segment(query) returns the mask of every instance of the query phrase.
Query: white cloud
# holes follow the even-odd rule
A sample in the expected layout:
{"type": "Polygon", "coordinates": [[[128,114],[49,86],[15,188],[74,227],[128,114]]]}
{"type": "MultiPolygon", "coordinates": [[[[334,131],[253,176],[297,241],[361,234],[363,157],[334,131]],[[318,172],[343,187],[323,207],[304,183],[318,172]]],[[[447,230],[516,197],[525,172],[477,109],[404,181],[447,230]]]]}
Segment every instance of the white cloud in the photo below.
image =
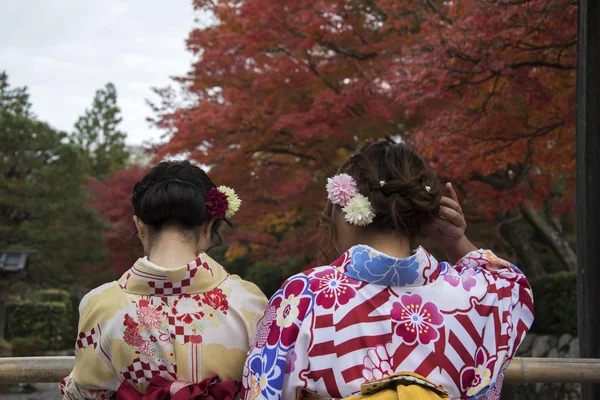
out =
{"type": "Polygon", "coordinates": [[[208,19],[193,12],[191,0],[115,0],[93,1],[69,0],[1,0],[0,5],[0,70],[5,70],[13,86],[28,86],[34,111],[40,119],[61,130],[70,131],[77,118],[91,103],[95,91],[112,81],[116,86],[123,115],[122,129],[129,134],[128,142],[135,143],[157,139],[162,133],[146,124],[146,118],[152,115],[144,100],[154,97],[150,87],[171,85],[170,76],[184,75],[191,67],[192,56],[185,48],[185,41],[194,24],[194,18],[201,18],[200,24],[208,19]]]}

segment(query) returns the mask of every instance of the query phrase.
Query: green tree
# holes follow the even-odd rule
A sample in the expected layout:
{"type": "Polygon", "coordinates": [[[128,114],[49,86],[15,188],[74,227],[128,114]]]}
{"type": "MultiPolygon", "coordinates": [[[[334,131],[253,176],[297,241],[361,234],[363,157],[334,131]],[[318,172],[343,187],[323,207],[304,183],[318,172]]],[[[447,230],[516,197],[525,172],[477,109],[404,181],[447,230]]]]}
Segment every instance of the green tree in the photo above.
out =
{"type": "Polygon", "coordinates": [[[75,124],[71,142],[80,147],[87,156],[89,174],[99,180],[105,180],[116,172],[125,168],[130,157],[125,145],[126,134],[117,128],[122,120],[120,115],[121,111],[117,104],[117,96],[116,87],[110,82],[102,89],[97,90],[91,107],[79,118],[75,124]]]}
{"type": "Polygon", "coordinates": [[[86,206],[90,199],[85,186],[87,177],[81,152],[67,140],[67,135],[52,128],[47,124],[37,120],[31,111],[31,106],[26,88],[11,88],[6,73],[0,73],[0,249],[34,249],[39,252],[31,258],[24,278],[34,286],[60,286],[72,289],[74,284],[87,282],[89,275],[85,272],[103,263],[105,256],[102,233],[103,222],[96,210],[86,206]]]}

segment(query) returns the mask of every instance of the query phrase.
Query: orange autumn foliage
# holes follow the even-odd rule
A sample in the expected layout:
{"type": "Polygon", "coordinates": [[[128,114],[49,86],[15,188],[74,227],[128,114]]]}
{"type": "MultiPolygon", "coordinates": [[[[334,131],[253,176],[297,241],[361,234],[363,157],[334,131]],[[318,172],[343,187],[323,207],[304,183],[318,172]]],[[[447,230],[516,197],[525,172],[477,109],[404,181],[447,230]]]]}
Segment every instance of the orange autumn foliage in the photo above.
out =
{"type": "Polygon", "coordinates": [[[440,49],[436,49],[437,56],[420,67],[425,69],[428,62],[445,71],[442,77],[423,83],[418,91],[425,93],[432,84],[443,88],[431,107],[424,109],[423,124],[414,131],[413,139],[426,157],[434,161],[435,168],[448,178],[464,183],[463,192],[471,204],[477,204],[480,211],[491,215],[498,210],[513,211],[527,198],[539,206],[551,193],[559,194],[563,205],[572,203],[575,191],[575,130],[576,30],[577,2],[563,0],[505,1],[472,1],[451,7],[447,11],[453,23],[441,31],[440,49]]]}
{"type": "Polygon", "coordinates": [[[515,209],[527,197],[539,203],[550,193],[562,189],[565,202],[573,191],[576,22],[576,2],[563,0],[470,0],[458,2],[402,0],[309,0],[254,0],[222,1],[195,0],[194,7],[213,13],[216,24],[192,30],[187,45],[197,59],[188,75],[177,79],[193,99],[184,106],[174,107],[166,91],[163,106],[157,107],[158,125],[166,131],[168,142],[156,149],[158,157],[183,154],[211,168],[213,181],[235,187],[244,201],[233,239],[237,241],[235,255],[243,245],[259,258],[314,260],[318,215],[325,202],[325,181],[361,140],[386,136],[401,137],[415,145],[441,176],[459,183],[468,199],[482,214],[515,209]]]}

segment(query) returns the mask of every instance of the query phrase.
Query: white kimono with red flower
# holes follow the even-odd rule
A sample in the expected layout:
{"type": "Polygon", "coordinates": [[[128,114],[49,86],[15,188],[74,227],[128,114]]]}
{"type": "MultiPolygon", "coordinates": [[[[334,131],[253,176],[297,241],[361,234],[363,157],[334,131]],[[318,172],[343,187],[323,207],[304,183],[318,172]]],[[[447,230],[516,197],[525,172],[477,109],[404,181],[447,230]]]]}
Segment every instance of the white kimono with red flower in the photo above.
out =
{"type": "Polygon", "coordinates": [[[214,375],[224,380],[241,380],[244,361],[249,347],[254,338],[256,325],[268,300],[255,285],[226,272],[223,267],[203,253],[198,259],[179,268],[164,269],[142,258],[117,281],[106,284],[93,290],[84,297],[80,305],[79,333],[75,351],[75,367],[71,374],[61,382],[60,389],[64,399],[111,399],[123,381],[127,381],[143,393],[151,380],[157,374],[167,379],[199,382],[214,375]]]}
{"type": "Polygon", "coordinates": [[[361,383],[401,372],[414,372],[441,386],[454,398],[492,398],[500,393],[502,375],[533,322],[533,301],[530,286],[520,270],[486,250],[473,251],[461,259],[455,266],[437,261],[421,247],[409,258],[400,259],[387,256],[367,246],[360,245],[352,248],[331,265],[314,269],[290,278],[270,300],[244,368],[243,395],[244,399],[263,399],[342,398],[360,393],[361,383]]]}

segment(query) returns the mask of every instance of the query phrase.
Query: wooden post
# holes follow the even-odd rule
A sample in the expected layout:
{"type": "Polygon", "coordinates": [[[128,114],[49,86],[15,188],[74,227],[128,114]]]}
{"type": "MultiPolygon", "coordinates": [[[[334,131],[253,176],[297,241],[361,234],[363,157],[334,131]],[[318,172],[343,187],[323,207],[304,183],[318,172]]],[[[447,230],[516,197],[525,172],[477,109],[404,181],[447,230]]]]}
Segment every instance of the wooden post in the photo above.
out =
{"type": "Polygon", "coordinates": [[[0,274],[0,340],[5,338],[6,314],[6,305],[8,298],[8,294],[9,288],[8,282],[5,277],[1,276],[5,274],[0,274]]]}
{"type": "MultiPolygon", "coordinates": [[[[600,358],[600,264],[600,91],[600,0],[579,0],[579,7],[577,90],[577,227],[578,297],[578,321],[580,348],[580,357],[591,358],[600,358]]],[[[600,400],[600,384],[582,384],[582,400],[600,400]]]]}

